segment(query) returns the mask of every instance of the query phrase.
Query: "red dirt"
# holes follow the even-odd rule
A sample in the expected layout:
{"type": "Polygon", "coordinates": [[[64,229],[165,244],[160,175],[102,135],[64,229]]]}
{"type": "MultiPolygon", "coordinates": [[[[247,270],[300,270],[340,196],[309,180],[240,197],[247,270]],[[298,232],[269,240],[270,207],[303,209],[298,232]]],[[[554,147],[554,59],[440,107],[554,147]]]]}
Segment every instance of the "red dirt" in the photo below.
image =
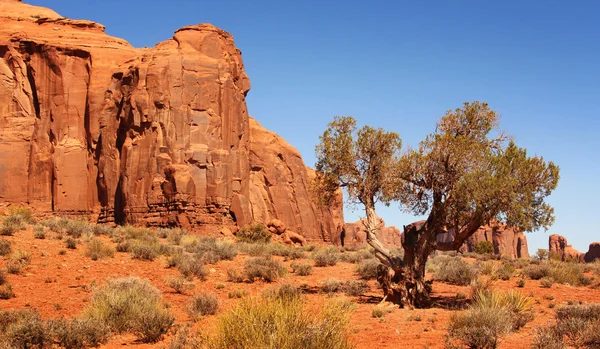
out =
{"type": "MultiPolygon", "coordinates": [[[[176,269],[167,269],[161,257],[153,262],[134,260],[126,253],[116,253],[114,258],[93,261],[84,255],[85,244],[80,244],[76,250],[64,249],[64,242],[54,238],[51,232],[45,240],[34,239],[32,230],[28,229],[6,238],[12,243],[13,250],[21,249],[32,253],[32,262],[21,275],[8,275],[7,279],[16,293],[16,298],[0,301],[0,309],[38,309],[44,318],[63,316],[70,317],[81,313],[91,296],[91,283],[101,284],[106,279],[119,276],[137,276],[148,280],[162,291],[165,299],[177,316],[177,323],[191,322],[184,307],[194,293],[211,292],[219,296],[220,306],[217,316],[210,316],[200,319],[195,326],[203,332],[210,332],[219,316],[238,301],[228,298],[228,291],[240,288],[254,294],[274,285],[262,282],[235,284],[227,281],[226,272],[228,268],[242,267],[247,255],[240,254],[232,261],[223,261],[208,267],[213,269],[206,281],[194,280],[195,288],[185,294],[178,294],[164,284],[166,277],[179,274],[176,269]],[[219,283],[226,285],[221,289],[215,289],[219,283]],[[63,256],[59,254],[59,250],[67,250],[63,256]]],[[[350,323],[351,339],[357,348],[443,348],[448,320],[458,307],[466,304],[468,300],[456,301],[457,293],[469,294],[469,287],[454,286],[439,282],[434,282],[433,293],[436,305],[428,309],[397,309],[380,320],[371,316],[372,307],[381,301],[381,291],[377,289],[374,282],[369,282],[370,291],[361,297],[350,298],[357,304],[350,323]]],[[[535,320],[505,339],[500,345],[501,349],[525,348],[529,346],[535,329],[546,324],[553,316],[553,310],[549,308],[549,304],[562,305],[569,301],[600,302],[600,290],[590,287],[572,287],[564,285],[555,285],[550,289],[540,288],[539,281],[527,280],[521,292],[532,295],[539,304],[535,304],[535,320]],[[545,295],[554,296],[553,300],[546,299],[545,295]]],[[[309,289],[316,290],[324,279],[331,277],[341,280],[359,280],[353,264],[339,263],[335,267],[314,268],[311,276],[298,276],[290,272],[277,283],[288,282],[297,285],[307,284],[309,289]]],[[[116,348],[125,345],[137,348],[158,348],[165,343],[151,344],[137,343],[134,335],[114,336],[104,348],[116,348]]],[[[309,292],[306,301],[312,306],[320,306],[329,297],[323,294],[309,292]]],[[[506,281],[495,281],[493,287],[500,289],[516,288],[516,278],[506,281]]],[[[0,270],[5,268],[6,260],[0,258],[0,270]]]]}

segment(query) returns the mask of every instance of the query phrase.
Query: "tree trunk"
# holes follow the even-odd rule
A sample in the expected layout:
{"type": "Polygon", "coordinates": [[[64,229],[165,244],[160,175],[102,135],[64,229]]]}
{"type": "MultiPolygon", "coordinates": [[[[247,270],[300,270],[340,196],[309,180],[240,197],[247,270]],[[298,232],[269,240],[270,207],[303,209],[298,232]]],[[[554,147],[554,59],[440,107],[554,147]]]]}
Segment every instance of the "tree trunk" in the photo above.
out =
{"type": "Polygon", "coordinates": [[[402,263],[398,260],[393,267],[389,267],[382,264],[378,266],[378,275],[377,279],[384,291],[385,300],[398,305],[401,307],[420,308],[428,307],[430,304],[431,281],[426,281],[424,277],[424,265],[407,265],[402,263]]]}

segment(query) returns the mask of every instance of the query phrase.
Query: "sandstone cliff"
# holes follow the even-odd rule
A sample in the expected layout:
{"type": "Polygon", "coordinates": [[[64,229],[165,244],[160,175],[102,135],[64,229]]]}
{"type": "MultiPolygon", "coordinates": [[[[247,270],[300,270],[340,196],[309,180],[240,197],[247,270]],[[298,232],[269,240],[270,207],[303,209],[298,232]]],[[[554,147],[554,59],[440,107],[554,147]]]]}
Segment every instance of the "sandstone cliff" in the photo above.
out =
{"type": "Polygon", "coordinates": [[[584,255],[569,245],[566,238],[560,235],[556,234],[549,235],[549,251],[551,255],[554,255],[564,261],[566,260],[577,261],[583,261],[584,255]]]}
{"type": "Polygon", "coordinates": [[[589,245],[589,249],[587,253],[585,253],[584,257],[584,261],[588,263],[590,263],[600,259],[600,242],[594,242],[589,245]]]}
{"type": "Polygon", "coordinates": [[[313,206],[308,187],[311,174],[296,151],[280,139],[269,147],[262,143],[269,133],[255,124],[256,144],[251,138],[250,121],[245,101],[250,85],[241,57],[230,34],[211,25],[190,26],[179,29],[172,38],[149,49],[136,49],[123,40],[105,35],[103,26],[89,21],[65,19],[50,10],[24,4],[18,1],[0,0],[0,168],[0,201],[27,204],[43,212],[70,213],[97,213],[100,222],[135,223],[153,225],[179,225],[191,227],[208,224],[244,224],[252,220],[278,218],[297,231],[312,239],[328,240],[342,220],[340,208],[318,209],[313,206]]]}
{"type": "MultiPolygon", "coordinates": [[[[338,236],[333,242],[340,245],[349,246],[362,246],[367,244],[366,239],[366,233],[364,219],[351,223],[346,223],[344,226],[344,232],[343,236],[338,236]]],[[[397,228],[394,226],[386,226],[384,220],[378,217],[378,226],[379,228],[377,234],[379,239],[383,244],[385,246],[389,248],[402,248],[402,237],[403,233],[397,228]]]]}
{"type": "MultiPolygon", "coordinates": [[[[479,242],[488,241],[492,243],[494,247],[494,254],[515,258],[530,258],[527,242],[525,234],[514,228],[501,224],[487,225],[482,227],[466,241],[460,249],[461,252],[472,252],[474,248],[479,242]]],[[[446,234],[442,234],[438,236],[438,241],[443,242],[449,242],[454,238],[451,231],[446,234]]]]}

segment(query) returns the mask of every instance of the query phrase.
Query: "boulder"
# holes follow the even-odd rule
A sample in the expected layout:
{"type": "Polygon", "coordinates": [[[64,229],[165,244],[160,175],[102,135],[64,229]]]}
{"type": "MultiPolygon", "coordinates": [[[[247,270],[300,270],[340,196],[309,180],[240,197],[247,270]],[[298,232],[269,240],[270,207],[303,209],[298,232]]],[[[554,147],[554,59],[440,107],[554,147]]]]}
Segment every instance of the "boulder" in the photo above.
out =
{"type": "Polygon", "coordinates": [[[267,223],[267,226],[272,233],[280,235],[286,232],[286,228],[285,223],[284,224],[281,220],[275,219],[273,219],[267,223]]]}

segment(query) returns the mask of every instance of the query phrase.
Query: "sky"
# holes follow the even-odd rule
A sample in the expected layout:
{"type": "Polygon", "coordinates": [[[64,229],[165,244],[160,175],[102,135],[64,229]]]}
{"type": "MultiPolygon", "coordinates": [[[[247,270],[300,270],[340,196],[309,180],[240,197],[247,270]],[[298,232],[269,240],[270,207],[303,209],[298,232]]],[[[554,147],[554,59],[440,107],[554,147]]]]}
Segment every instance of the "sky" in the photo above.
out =
{"type": "MultiPolygon", "coordinates": [[[[315,166],[314,146],[335,115],[353,116],[359,123],[398,132],[405,146],[415,146],[435,129],[435,122],[449,109],[460,107],[464,101],[484,100],[501,115],[501,128],[513,136],[519,146],[527,148],[530,155],[540,155],[561,167],[561,182],[547,201],[555,207],[556,223],[547,231],[528,233],[530,254],[547,247],[549,234],[562,234],[579,251],[586,252],[591,241],[600,241],[600,226],[593,218],[600,214],[600,141],[598,135],[600,126],[600,1],[590,0],[566,1],[542,0],[466,1],[371,1],[337,0],[271,1],[115,0],[93,1],[69,0],[24,0],[30,4],[48,7],[69,18],[91,20],[104,24],[108,34],[126,39],[135,47],[150,47],[171,37],[176,29],[190,24],[211,23],[231,33],[243,55],[244,65],[253,87],[246,99],[250,114],[264,126],[280,135],[299,150],[308,166],[315,166]]],[[[378,209],[378,214],[390,225],[402,226],[416,219],[400,212],[398,204],[378,209]]],[[[355,221],[363,212],[347,209],[346,221],[355,221]]]]}

